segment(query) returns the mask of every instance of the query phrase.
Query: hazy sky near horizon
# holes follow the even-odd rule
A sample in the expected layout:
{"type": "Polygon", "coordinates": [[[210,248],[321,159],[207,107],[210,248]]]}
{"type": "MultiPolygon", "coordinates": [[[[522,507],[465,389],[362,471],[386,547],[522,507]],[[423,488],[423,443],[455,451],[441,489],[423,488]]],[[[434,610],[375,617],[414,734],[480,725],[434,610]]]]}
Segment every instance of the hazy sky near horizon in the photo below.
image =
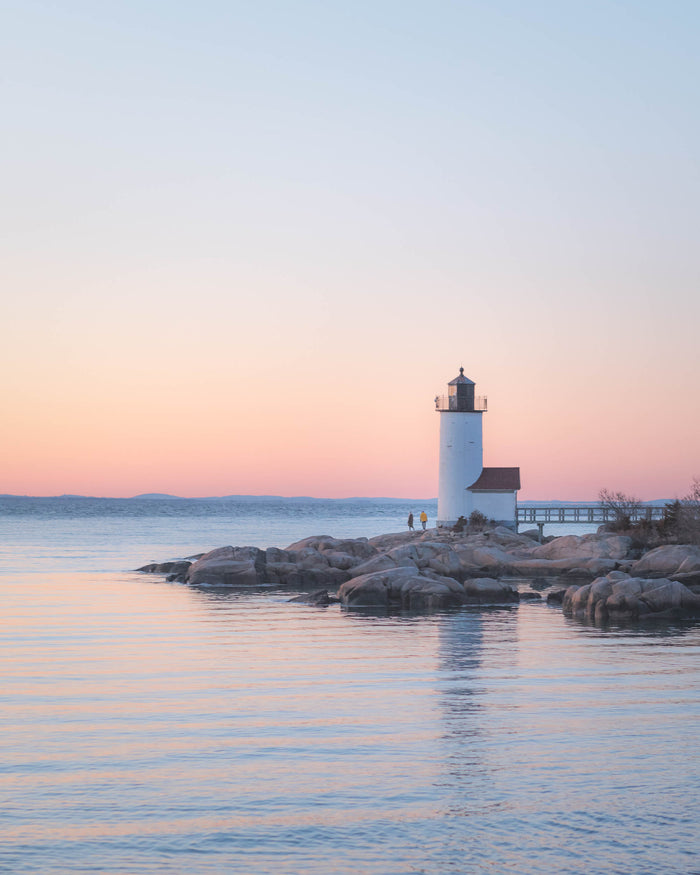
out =
{"type": "Polygon", "coordinates": [[[427,2],[388,0],[355,3],[120,0],[5,0],[2,16],[2,296],[0,493],[120,495],[155,491],[191,495],[239,494],[436,496],[439,416],[432,403],[461,365],[490,403],[484,422],[486,465],[521,466],[522,498],[593,499],[603,486],[651,499],[683,495],[700,469],[699,126],[698,105],[700,4],[620,0],[427,2]]]}

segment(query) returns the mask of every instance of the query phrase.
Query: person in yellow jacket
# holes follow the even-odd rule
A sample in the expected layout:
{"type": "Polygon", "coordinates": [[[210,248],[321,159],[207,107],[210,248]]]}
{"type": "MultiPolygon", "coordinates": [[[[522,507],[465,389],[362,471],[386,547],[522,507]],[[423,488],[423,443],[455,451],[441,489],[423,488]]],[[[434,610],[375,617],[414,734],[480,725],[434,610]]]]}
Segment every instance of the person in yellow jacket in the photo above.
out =
{"type": "Polygon", "coordinates": [[[420,515],[420,520],[422,527],[423,531],[424,529],[425,531],[428,518],[426,513],[423,510],[420,515]]]}

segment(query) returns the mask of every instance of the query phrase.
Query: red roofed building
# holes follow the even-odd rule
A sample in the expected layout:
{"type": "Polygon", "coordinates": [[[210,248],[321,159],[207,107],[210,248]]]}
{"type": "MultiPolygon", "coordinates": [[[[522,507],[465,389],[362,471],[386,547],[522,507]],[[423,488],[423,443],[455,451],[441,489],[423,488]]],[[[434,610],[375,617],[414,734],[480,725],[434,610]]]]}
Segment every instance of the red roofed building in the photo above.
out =
{"type": "Polygon", "coordinates": [[[488,492],[515,491],[520,490],[520,469],[517,467],[485,467],[476,481],[468,487],[471,492],[488,492]]]}

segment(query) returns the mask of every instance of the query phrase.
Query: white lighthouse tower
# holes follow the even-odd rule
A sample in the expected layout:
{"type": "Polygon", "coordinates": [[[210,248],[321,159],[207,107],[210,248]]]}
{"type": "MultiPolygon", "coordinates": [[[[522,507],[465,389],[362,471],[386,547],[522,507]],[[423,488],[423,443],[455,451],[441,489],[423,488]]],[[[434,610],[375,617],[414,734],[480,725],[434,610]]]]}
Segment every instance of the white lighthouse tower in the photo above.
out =
{"type": "Polygon", "coordinates": [[[464,370],[461,366],[459,376],[448,383],[448,395],[436,397],[436,408],[440,413],[440,444],[439,469],[438,525],[450,525],[455,523],[460,516],[468,517],[474,509],[474,500],[467,488],[480,477],[483,466],[483,437],[482,418],[487,406],[486,398],[475,398],[475,383],[464,376],[464,370]]]}
{"type": "Polygon", "coordinates": [[[517,515],[517,492],[520,488],[520,468],[483,468],[483,415],[487,409],[487,397],[475,397],[475,383],[464,375],[464,369],[460,368],[459,376],[448,383],[448,395],[435,398],[436,409],[440,414],[440,450],[439,463],[438,526],[453,525],[461,515],[467,519],[475,509],[499,524],[515,527],[517,515]]]}

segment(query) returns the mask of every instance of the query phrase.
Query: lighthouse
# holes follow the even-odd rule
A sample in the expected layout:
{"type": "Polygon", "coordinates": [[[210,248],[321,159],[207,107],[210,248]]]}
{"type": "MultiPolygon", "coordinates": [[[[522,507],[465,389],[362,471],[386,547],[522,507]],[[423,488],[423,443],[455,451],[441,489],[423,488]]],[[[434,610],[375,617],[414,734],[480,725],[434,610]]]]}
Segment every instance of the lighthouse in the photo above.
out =
{"type": "Polygon", "coordinates": [[[447,384],[448,394],[436,397],[435,405],[440,417],[439,489],[438,498],[438,526],[453,525],[461,516],[467,519],[475,510],[497,523],[515,528],[517,515],[517,491],[520,487],[520,468],[483,468],[483,416],[487,409],[487,397],[476,397],[475,383],[464,375],[464,369],[460,367],[458,376],[447,384]]]}

